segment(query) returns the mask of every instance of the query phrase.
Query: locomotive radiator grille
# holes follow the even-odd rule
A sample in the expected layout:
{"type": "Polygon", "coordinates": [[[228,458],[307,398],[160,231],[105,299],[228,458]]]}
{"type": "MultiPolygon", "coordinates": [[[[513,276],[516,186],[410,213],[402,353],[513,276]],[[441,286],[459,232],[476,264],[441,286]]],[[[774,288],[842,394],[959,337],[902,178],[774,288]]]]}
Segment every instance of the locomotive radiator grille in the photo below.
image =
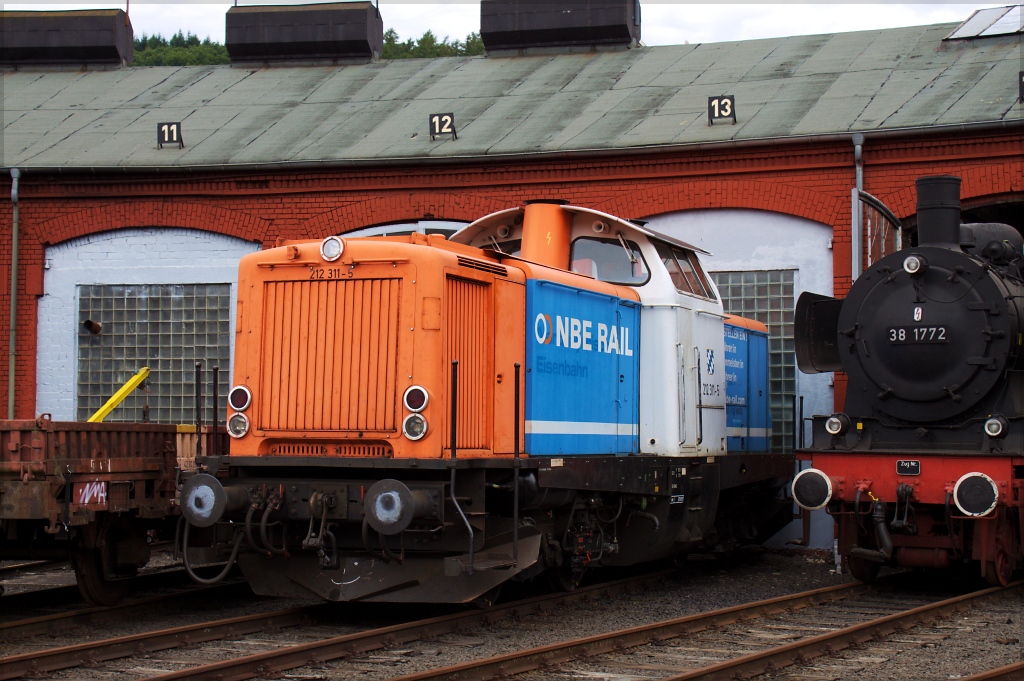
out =
{"type": "Polygon", "coordinates": [[[356,431],[393,431],[396,427],[396,384],[401,286],[401,279],[294,281],[267,282],[265,287],[262,357],[263,374],[258,428],[265,430],[356,431]]]}
{"type": "MultiPolygon", "coordinates": [[[[485,449],[489,446],[491,390],[490,377],[491,373],[493,340],[493,320],[491,286],[479,282],[450,277],[446,281],[447,314],[445,348],[445,366],[450,372],[451,361],[458,359],[458,421],[457,444],[460,449],[485,449]]],[[[448,446],[451,437],[449,420],[445,419],[444,445],[448,446]]]]}
{"type": "Polygon", "coordinates": [[[272,445],[269,454],[277,456],[337,456],[349,458],[393,458],[393,451],[390,445],[386,443],[379,444],[351,444],[329,445],[291,444],[272,445]]]}

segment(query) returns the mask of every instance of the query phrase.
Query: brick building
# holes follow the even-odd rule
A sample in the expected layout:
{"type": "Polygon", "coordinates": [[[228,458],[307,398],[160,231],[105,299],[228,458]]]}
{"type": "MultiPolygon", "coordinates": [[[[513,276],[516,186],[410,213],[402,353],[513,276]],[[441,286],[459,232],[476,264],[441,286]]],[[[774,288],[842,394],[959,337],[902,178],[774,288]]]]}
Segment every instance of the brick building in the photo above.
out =
{"type": "MultiPolygon", "coordinates": [[[[480,57],[390,61],[310,60],[192,67],[129,67],[8,63],[3,73],[4,125],[0,221],[0,311],[9,309],[15,198],[18,220],[14,412],[19,419],[50,411],[57,419],[82,419],[141,365],[155,369],[149,392],[128,403],[120,417],[171,420],[190,419],[193,361],[227,366],[233,334],[234,265],[243,254],[282,239],[318,238],[369,227],[444,228],[535,198],[558,198],[620,216],[648,220],[654,228],[700,245],[715,254],[708,260],[728,308],[766,321],[773,331],[772,383],[777,447],[791,443],[794,395],[806,398],[806,413],[828,411],[843,392],[841,378],[798,375],[792,362],[792,302],[803,289],[840,297],[850,285],[852,272],[895,248],[897,236],[852,197],[857,187],[885,203],[903,223],[902,239],[913,238],[916,177],[946,173],[962,176],[965,221],[1004,221],[1024,230],[1024,131],[1019,94],[1021,38],[1018,6],[1016,24],[1001,32],[968,26],[952,24],[712,44],[644,47],[633,36],[619,46],[505,46],[480,57]],[[434,114],[453,113],[456,135],[431,136],[434,114]],[[185,142],[157,145],[164,123],[185,142]],[[709,125],[710,98],[724,115],[709,125]],[[12,168],[20,173],[15,197],[12,168]]],[[[0,362],[0,414],[8,410],[8,362],[0,362]]],[[[0,357],[10,357],[7,332],[0,334],[0,357]]]]}

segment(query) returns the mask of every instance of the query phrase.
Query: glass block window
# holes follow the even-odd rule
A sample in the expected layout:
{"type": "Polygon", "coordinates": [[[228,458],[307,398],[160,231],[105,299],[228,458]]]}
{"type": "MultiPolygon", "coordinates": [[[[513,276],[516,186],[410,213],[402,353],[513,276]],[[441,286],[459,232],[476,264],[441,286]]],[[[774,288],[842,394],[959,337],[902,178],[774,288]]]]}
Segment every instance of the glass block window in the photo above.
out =
{"type": "Polygon", "coordinates": [[[710,272],[719,290],[726,312],[750,318],[766,324],[769,330],[769,383],[773,432],[772,447],[773,452],[790,452],[793,444],[793,402],[796,391],[794,340],[794,270],[772,270],[770,271],[710,272]]]}
{"type": "Polygon", "coordinates": [[[150,374],[143,386],[133,391],[104,421],[145,421],[174,424],[195,422],[195,364],[202,361],[204,372],[204,423],[209,423],[213,414],[213,366],[220,366],[220,403],[217,413],[223,415],[226,407],[226,393],[230,383],[230,284],[178,284],[174,285],[82,285],[78,287],[79,312],[78,319],[77,419],[84,422],[142,367],[149,366],[150,374]]]}

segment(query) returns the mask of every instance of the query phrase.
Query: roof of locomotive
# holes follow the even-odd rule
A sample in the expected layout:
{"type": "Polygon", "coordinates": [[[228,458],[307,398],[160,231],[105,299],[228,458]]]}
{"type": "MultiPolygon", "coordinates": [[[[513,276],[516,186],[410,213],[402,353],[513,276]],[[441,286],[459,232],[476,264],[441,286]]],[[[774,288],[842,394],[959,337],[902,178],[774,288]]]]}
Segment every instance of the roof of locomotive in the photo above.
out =
{"type": "MultiPolygon", "coordinates": [[[[667,235],[652,230],[643,225],[633,221],[625,220],[609,214],[593,209],[576,206],[564,205],[563,209],[571,213],[587,215],[613,224],[627,233],[634,232],[640,233],[649,238],[657,240],[705,255],[712,255],[709,251],[667,235]]],[[[469,245],[480,235],[490,229],[494,229],[503,224],[510,224],[525,211],[521,206],[496,212],[478,219],[450,236],[449,240],[458,243],[469,245]]]]}
{"type": "Polygon", "coordinates": [[[359,65],[318,65],[147,67],[100,70],[26,66],[3,71],[3,166],[29,169],[106,171],[188,169],[235,169],[275,164],[300,164],[304,167],[442,161],[648,150],[709,143],[772,142],[778,139],[978,123],[1020,123],[1022,111],[1016,88],[1022,43],[1020,34],[946,41],[956,23],[870,31],[582,53],[388,60],[359,65]],[[707,125],[708,96],[726,93],[736,95],[737,123],[707,125]],[[458,139],[430,139],[426,125],[430,113],[454,112],[458,139]],[[181,122],[184,147],[157,148],[154,128],[164,121],[181,122]]]}

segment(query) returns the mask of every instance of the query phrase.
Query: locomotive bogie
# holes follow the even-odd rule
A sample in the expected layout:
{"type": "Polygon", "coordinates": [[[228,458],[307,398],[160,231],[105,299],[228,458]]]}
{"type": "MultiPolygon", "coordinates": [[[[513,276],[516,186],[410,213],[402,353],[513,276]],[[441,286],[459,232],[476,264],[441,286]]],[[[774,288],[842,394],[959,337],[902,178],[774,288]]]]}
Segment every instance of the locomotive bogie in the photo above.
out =
{"type": "Polygon", "coordinates": [[[257,594],[285,596],[317,596],[330,600],[472,602],[504,581],[526,579],[546,570],[559,574],[565,585],[577,582],[586,569],[603,566],[623,566],[695,551],[712,551],[757,539],[768,518],[788,516],[788,505],[776,495],[784,480],[769,477],[787,464],[787,457],[777,456],[761,470],[748,470],[738,461],[615,456],[612,467],[604,456],[561,457],[539,457],[521,462],[518,557],[513,550],[513,469],[509,462],[494,462],[480,469],[461,461],[457,469],[455,494],[474,532],[471,537],[454,502],[446,467],[436,462],[386,471],[395,478],[378,478],[383,472],[350,468],[343,485],[325,480],[339,477],[338,471],[310,466],[305,477],[294,477],[299,468],[263,479],[248,476],[282,471],[286,462],[274,457],[258,463],[255,456],[232,464],[247,475],[227,483],[245,491],[252,505],[227,511],[221,524],[194,535],[185,549],[192,564],[225,559],[235,533],[244,533],[249,549],[238,556],[239,565],[257,594]],[[409,498],[420,494],[426,503],[411,514],[410,522],[391,534],[379,525],[382,515],[400,515],[403,500],[380,512],[373,489],[384,484],[385,494],[397,490],[409,498]],[[736,528],[716,525],[721,494],[732,494],[736,528]],[[750,494],[741,482],[748,474],[764,485],[750,494]],[[745,536],[731,535],[742,526],[745,536]],[[287,545],[293,546],[289,556],[282,554],[287,545]],[[283,467],[264,469],[266,463],[283,467]]]}

